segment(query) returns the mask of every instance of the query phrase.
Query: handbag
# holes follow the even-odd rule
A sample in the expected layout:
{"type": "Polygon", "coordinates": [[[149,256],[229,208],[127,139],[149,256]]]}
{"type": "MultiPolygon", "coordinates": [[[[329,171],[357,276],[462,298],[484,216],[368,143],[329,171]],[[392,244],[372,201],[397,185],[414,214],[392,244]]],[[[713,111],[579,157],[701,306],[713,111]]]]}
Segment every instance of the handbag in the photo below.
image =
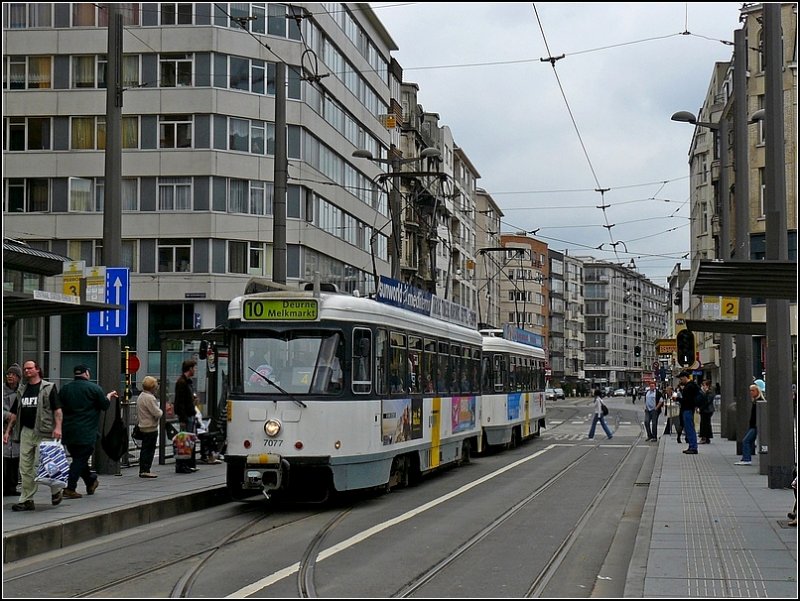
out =
{"type": "Polygon", "coordinates": [[[140,429],[138,424],[135,424],[132,431],[131,437],[136,440],[142,440],[143,438],[143,434],[140,429]]]}
{"type": "Polygon", "coordinates": [[[60,441],[56,440],[54,441],[42,441],[39,445],[39,461],[35,482],[44,484],[49,486],[53,489],[64,489],[67,485],[69,470],[69,464],[67,459],[66,452],[60,441]]]}
{"type": "Polygon", "coordinates": [[[680,412],[680,408],[679,404],[671,400],[666,403],[666,413],[667,417],[671,418],[675,418],[679,416],[680,412]]]}
{"type": "Polygon", "coordinates": [[[601,401],[601,408],[602,414],[603,416],[607,416],[609,414],[609,410],[605,404],[601,401]]]}

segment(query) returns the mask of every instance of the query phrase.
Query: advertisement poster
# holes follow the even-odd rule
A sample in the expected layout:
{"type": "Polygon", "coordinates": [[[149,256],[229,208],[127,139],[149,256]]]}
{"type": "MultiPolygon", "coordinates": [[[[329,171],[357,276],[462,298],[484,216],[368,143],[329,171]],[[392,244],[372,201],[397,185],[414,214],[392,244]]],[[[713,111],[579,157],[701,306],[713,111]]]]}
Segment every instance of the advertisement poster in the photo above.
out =
{"type": "Polygon", "coordinates": [[[422,399],[416,399],[404,398],[402,399],[390,399],[382,401],[382,437],[383,445],[389,445],[422,438],[422,399]]]}
{"type": "Polygon", "coordinates": [[[463,431],[473,429],[476,424],[476,396],[456,396],[452,398],[451,425],[453,434],[463,431]]]}

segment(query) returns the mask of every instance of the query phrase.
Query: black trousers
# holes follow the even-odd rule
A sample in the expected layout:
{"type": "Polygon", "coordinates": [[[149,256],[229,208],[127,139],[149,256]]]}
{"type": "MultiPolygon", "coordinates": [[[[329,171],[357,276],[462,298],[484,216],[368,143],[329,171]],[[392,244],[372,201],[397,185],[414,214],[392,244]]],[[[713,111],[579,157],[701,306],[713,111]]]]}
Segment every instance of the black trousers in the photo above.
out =
{"type": "Polygon", "coordinates": [[[19,482],[19,457],[3,457],[3,496],[9,496],[17,495],[19,494],[16,489],[19,482]]]}

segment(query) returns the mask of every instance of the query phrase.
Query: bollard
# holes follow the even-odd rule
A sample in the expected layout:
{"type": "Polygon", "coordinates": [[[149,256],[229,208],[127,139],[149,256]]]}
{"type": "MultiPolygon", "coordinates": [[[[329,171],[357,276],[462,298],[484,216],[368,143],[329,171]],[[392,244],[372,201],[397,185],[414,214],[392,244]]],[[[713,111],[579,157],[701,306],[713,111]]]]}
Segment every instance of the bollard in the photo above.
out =
{"type": "Polygon", "coordinates": [[[768,431],[767,406],[767,402],[759,400],[756,404],[756,417],[757,429],[756,452],[759,457],[759,474],[767,476],[769,472],[768,447],[769,436],[768,431]]]}
{"type": "MultiPolygon", "coordinates": [[[[722,434],[730,441],[736,441],[740,438],[737,434],[736,419],[736,402],[729,402],[727,408],[727,432],[722,434]]],[[[742,436],[744,436],[743,432],[742,436]]]]}

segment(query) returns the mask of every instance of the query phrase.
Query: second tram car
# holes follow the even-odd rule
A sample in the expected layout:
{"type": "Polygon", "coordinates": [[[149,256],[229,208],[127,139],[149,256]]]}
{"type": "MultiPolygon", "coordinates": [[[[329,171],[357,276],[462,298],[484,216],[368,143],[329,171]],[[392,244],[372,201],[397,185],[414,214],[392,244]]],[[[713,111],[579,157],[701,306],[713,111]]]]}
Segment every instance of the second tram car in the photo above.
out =
{"type": "Polygon", "coordinates": [[[545,425],[545,399],[544,394],[545,354],[543,348],[502,338],[502,331],[484,332],[482,347],[482,370],[481,423],[485,442],[489,445],[507,445],[514,447],[522,440],[538,434],[545,425]]]}
{"type": "Polygon", "coordinates": [[[306,500],[324,500],[329,492],[406,485],[440,466],[468,461],[471,454],[486,444],[507,444],[537,433],[544,420],[543,387],[533,374],[543,359],[534,356],[534,347],[481,335],[478,330],[367,298],[347,294],[279,291],[248,294],[233,299],[229,306],[229,382],[227,406],[227,487],[235,499],[258,493],[286,492],[306,500]],[[491,388],[482,398],[481,387],[491,388]]]}

